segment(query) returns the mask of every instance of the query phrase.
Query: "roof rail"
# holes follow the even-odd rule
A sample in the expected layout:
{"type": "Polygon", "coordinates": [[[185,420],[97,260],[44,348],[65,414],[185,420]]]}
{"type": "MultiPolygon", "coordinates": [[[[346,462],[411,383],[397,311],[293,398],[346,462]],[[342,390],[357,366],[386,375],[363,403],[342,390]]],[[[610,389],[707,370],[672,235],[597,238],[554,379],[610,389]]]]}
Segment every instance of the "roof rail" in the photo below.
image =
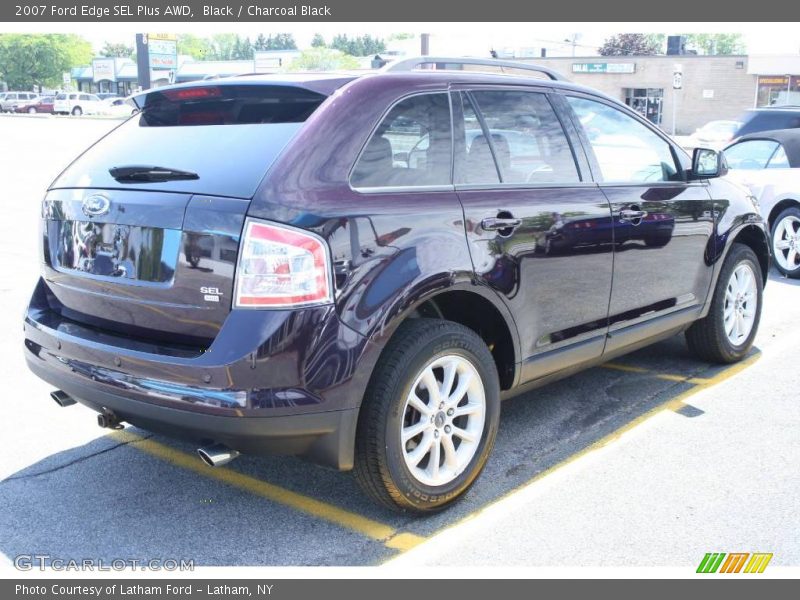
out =
{"type": "Polygon", "coordinates": [[[420,56],[392,61],[380,69],[383,72],[404,72],[411,71],[420,66],[425,65],[445,64],[450,65],[472,65],[525,70],[543,74],[555,81],[567,81],[567,79],[557,72],[549,68],[533,64],[495,59],[481,58],[459,57],[420,56]]]}

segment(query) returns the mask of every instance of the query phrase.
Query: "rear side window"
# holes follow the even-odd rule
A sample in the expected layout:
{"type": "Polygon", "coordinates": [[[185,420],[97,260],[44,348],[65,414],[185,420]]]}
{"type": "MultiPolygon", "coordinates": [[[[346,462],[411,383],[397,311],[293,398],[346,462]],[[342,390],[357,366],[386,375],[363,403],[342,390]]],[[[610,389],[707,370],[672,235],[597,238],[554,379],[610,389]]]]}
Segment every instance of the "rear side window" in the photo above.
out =
{"type": "Polygon", "coordinates": [[[375,131],[362,152],[352,172],[351,185],[356,188],[415,187],[451,184],[451,167],[452,141],[449,97],[447,93],[434,93],[413,96],[397,103],[389,112],[375,131]]]}
{"type": "Polygon", "coordinates": [[[669,144],[657,134],[642,123],[620,110],[600,102],[576,97],[567,97],[588,139],[601,171],[604,182],[638,183],[680,180],[681,175],[678,169],[669,144]]]}
{"type": "Polygon", "coordinates": [[[67,99],[67,95],[62,93],[63,94],[60,94],[56,95],[55,99],[58,100],[65,100],[67,99]]]}
{"type": "Polygon", "coordinates": [[[459,153],[458,183],[495,183],[499,172],[502,184],[542,184],[579,182],[580,178],[569,143],[559,120],[545,95],[536,91],[473,91],[463,95],[464,115],[464,154],[459,153]],[[475,122],[475,109],[482,115],[483,123],[475,122]]]}
{"type": "Polygon", "coordinates": [[[140,106],[144,107],[141,113],[123,123],[79,157],[53,184],[53,188],[78,187],[135,188],[249,198],[253,195],[267,170],[306,119],[324,100],[326,96],[297,87],[270,85],[179,88],[149,93],[140,106]],[[190,172],[197,175],[196,179],[173,180],[153,182],[121,182],[110,175],[109,168],[145,165],[190,172]]]}

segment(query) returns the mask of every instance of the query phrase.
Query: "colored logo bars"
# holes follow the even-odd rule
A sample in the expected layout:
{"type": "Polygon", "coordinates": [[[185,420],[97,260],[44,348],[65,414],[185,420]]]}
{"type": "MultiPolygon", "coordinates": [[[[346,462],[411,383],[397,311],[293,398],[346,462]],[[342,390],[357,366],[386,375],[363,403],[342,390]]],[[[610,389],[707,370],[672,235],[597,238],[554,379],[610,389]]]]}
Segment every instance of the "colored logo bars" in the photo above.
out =
{"type": "Polygon", "coordinates": [[[763,573],[773,556],[773,553],[706,553],[696,571],[698,573],[737,573],[741,572],[748,573],[763,573]]]}

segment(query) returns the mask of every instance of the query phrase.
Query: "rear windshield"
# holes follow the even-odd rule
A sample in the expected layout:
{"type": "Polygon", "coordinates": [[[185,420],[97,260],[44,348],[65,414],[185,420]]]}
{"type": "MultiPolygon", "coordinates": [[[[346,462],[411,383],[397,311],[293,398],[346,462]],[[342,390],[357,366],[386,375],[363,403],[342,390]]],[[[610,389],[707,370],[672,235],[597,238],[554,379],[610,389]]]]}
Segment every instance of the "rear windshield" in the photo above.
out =
{"type": "Polygon", "coordinates": [[[736,132],[736,137],[751,133],[783,129],[800,128],[800,111],[774,109],[772,110],[758,111],[745,116],[743,126],[736,132]]]}
{"type": "Polygon", "coordinates": [[[307,118],[324,101],[325,96],[300,88],[284,86],[240,86],[224,85],[154,91],[137,100],[143,111],[108,134],[76,160],[53,184],[52,188],[94,187],[105,188],[123,187],[248,198],[252,196],[268,168],[307,118]],[[198,176],[194,179],[151,182],[119,182],[110,175],[109,168],[148,166],[192,172],[198,176]]]}

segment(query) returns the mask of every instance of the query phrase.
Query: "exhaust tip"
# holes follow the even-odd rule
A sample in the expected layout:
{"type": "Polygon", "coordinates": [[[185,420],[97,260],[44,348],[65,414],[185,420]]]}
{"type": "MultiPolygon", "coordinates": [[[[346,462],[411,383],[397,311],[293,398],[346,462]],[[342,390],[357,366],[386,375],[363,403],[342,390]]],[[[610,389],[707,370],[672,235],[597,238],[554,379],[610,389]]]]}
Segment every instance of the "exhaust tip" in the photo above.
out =
{"type": "Polygon", "coordinates": [[[239,456],[239,452],[231,449],[222,444],[215,444],[197,449],[197,453],[201,460],[207,465],[213,467],[218,467],[227,464],[239,456]]]}
{"type": "Polygon", "coordinates": [[[74,399],[65,392],[61,390],[51,392],[50,396],[60,407],[64,407],[76,404],[76,400],[74,399]]]}

